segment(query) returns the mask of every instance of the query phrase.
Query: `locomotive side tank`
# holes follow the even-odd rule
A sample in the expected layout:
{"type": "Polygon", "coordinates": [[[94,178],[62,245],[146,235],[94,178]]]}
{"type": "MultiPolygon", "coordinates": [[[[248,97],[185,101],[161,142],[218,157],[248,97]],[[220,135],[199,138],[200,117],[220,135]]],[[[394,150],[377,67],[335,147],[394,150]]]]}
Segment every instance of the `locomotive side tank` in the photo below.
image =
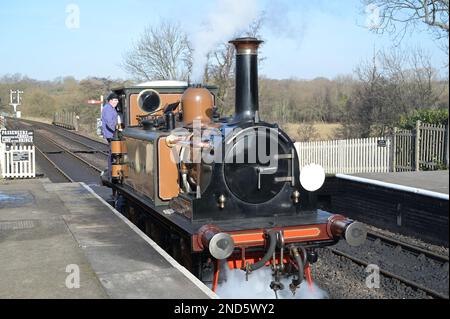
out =
{"type": "Polygon", "coordinates": [[[339,215],[335,215],[317,209],[314,192],[309,191],[300,183],[300,174],[309,168],[301,168],[293,140],[275,124],[265,122],[260,118],[258,96],[258,47],[262,42],[254,38],[240,38],[230,42],[236,47],[236,89],[235,114],[229,118],[220,118],[215,107],[215,88],[211,87],[181,85],[174,87],[148,85],[137,94],[136,88],[116,90],[121,93],[126,126],[122,132],[116,132],[117,140],[121,145],[122,154],[117,154],[119,165],[126,166],[125,173],[103,182],[115,190],[119,196],[118,207],[197,276],[204,280],[205,270],[214,268],[213,289],[218,285],[220,260],[231,268],[241,269],[248,274],[266,265],[272,265],[274,277],[271,287],[276,291],[282,288],[279,282],[280,276],[296,274],[290,287],[293,292],[305,277],[310,278],[310,264],[317,260],[316,248],[334,244],[343,237],[352,246],[363,244],[366,232],[363,225],[339,215]]]}

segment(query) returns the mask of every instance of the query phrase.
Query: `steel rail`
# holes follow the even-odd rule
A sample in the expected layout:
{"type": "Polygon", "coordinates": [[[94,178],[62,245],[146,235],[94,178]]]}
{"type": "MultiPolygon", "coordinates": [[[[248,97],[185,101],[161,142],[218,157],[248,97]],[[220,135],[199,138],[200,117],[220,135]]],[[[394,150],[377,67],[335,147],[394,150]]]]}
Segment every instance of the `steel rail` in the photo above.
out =
{"type": "MultiPolygon", "coordinates": [[[[428,295],[434,298],[439,299],[449,299],[449,296],[423,286],[403,277],[382,269],[380,267],[380,273],[389,278],[395,279],[412,288],[424,291],[428,295]]],[[[358,258],[354,257],[335,248],[327,247],[330,251],[336,255],[343,257],[350,260],[355,263],[361,265],[365,267],[369,266],[369,263],[358,258]]]]}
{"type": "MultiPolygon", "coordinates": [[[[106,151],[99,150],[92,146],[75,139],[74,139],[59,132],[56,131],[58,130],[48,130],[49,132],[54,133],[62,137],[63,138],[71,141],[86,147],[93,150],[93,153],[104,154],[102,155],[109,156],[108,152],[104,152],[106,151]]],[[[91,140],[90,139],[81,135],[78,136],[91,140]]],[[[92,141],[94,141],[93,139],[92,141]]]]}
{"type": "Polygon", "coordinates": [[[36,150],[54,167],[58,172],[59,173],[70,182],[72,183],[75,182],[72,178],[67,175],[64,171],[41,150],[35,145],[36,150]]]}
{"type": "MultiPolygon", "coordinates": [[[[28,120],[24,120],[24,122],[28,122],[34,124],[35,124],[39,127],[51,133],[57,134],[63,138],[71,141],[93,150],[95,154],[96,153],[99,153],[104,155],[109,156],[108,152],[96,149],[93,145],[89,145],[81,141],[75,139],[66,135],[61,132],[57,130],[62,128],[55,129],[52,125],[46,123],[42,123],[28,120]]],[[[69,134],[72,134],[83,139],[85,139],[102,145],[107,146],[107,144],[97,141],[86,136],[74,133],[70,131],[66,130],[69,134]]]]}
{"type": "Polygon", "coordinates": [[[391,245],[399,246],[402,250],[407,251],[416,255],[423,255],[428,258],[439,262],[443,264],[449,261],[449,257],[444,255],[438,254],[420,247],[406,243],[406,242],[391,238],[373,231],[367,231],[367,237],[374,241],[378,239],[383,242],[385,242],[391,245]]]}
{"type": "Polygon", "coordinates": [[[92,169],[98,172],[102,172],[103,170],[88,162],[84,159],[77,155],[73,152],[67,148],[58,143],[54,140],[48,137],[44,136],[42,136],[42,134],[36,132],[35,131],[36,135],[40,135],[44,138],[43,139],[50,142],[54,145],[73,157],[82,162],[86,165],[90,167],[92,169]]]}
{"type": "Polygon", "coordinates": [[[90,167],[91,168],[99,172],[102,172],[103,170],[88,162],[84,159],[79,156],[67,148],[58,143],[52,139],[47,137],[45,138],[50,141],[53,144],[60,148],[66,153],[74,157],[90,167]]]}
{"type": "MultiPolygon", "coordinates": [[[[93,142],[106,146],[108,145],[103,139],[97,140],[99,139],[94,139],[94,138],[80,133],[79,131],[69,130],[57,125],[53,124],[45,123],[41,123],[47,125],[50,127],[55,128],[61,129],[60,130],[68,133],[74,136],[81,137],[93,142]]],[[[42,122],[38,122],[36,123],[40,123],[42,122]]]]}

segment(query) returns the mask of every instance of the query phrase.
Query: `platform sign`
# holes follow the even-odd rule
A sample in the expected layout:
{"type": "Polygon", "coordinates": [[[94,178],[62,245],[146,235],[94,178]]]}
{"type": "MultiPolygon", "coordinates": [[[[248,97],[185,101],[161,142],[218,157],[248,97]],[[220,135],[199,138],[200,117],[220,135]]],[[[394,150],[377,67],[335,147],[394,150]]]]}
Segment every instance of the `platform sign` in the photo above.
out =
{"type": "Polygon", "coordinates": [[[102,122],[101,118],[97,118],[97,122],[96,127],[98,137],[99,136],[103,136],[102,131],[102,122]]]}
{"type": "Polygon", "coordinates": [[[13,152],[13,162],[20,162],[29,161],[29,156],[30,156],[29,152],[13,152]]]}
{"type": "Polygon", "coordinates": [[[9,130],[4,130],[0,132],[1,138],[1,143],[7,144],[22,143],[28,143],[32,144],[34,141],[34,133],[33,131],[9,130]]]}

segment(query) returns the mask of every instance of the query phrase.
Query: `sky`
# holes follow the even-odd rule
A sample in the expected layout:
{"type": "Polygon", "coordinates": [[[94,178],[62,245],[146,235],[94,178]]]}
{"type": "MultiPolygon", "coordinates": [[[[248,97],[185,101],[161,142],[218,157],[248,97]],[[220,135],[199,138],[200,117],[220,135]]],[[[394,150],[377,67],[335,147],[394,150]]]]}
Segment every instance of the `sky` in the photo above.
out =
{"type": "MultiPolygon", "coordinates": [[[[71,76],[80,79],[90,76],[117,78],[130,78],[120,65],[124,55],[139,38],[146,27],[157,25],[162,20],[177,21],[192,40],[208,26],[208,21],[217,21],[222,17],[224,22],[220,25],[229,31],[229,26],[251,22],[251,18],[265,10],[267,19],[261,31],[265,43],[260,53],[265,59],[260,68],[260,74],[276,79],[296,78],[301,79],[312,79],[318,77],[333,78],[340,75],[351,74],[359,63],[370,58],[375,50],[391,48],[394,43],[390,36],[373,34],[365,27],[372,16],[365,12],[359,0],[188,0],[74,0],[70,1],[52,0],[0,0],[0,75],[19,73],[38,80],[52,80],[58,77],[71,76]]],[[[436,45],[429,33],[422,31],[405,37],[401,45],[408,48],[421,47],[431,56],[434,67],[444,73],[445,55],[436,45]]],[[[229,40],[226,33],[222,32],[225,40],[229,40]]],[[[208,28],[217,29],[216,24],[208,28]]]]}

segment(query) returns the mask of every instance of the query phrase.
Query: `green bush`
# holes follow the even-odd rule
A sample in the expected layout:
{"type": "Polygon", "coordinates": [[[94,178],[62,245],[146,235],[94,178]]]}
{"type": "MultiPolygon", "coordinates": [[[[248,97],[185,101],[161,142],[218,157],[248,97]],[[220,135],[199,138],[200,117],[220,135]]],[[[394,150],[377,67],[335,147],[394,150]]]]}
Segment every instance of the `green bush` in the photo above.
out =
{"type": "Polygon", "coordinates": [[[444,125],[448,124],[448,109],[426,109],[416,110],[409,114],[410,115],[405,115],[401,116],[399,123],[399,127],[403,129],[414,129],[417,121],[421,121],[423,123],[438,125],[444,125]]]}

